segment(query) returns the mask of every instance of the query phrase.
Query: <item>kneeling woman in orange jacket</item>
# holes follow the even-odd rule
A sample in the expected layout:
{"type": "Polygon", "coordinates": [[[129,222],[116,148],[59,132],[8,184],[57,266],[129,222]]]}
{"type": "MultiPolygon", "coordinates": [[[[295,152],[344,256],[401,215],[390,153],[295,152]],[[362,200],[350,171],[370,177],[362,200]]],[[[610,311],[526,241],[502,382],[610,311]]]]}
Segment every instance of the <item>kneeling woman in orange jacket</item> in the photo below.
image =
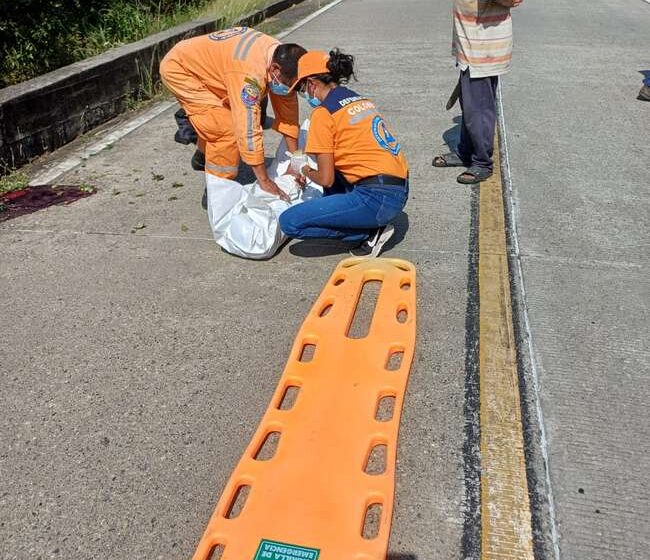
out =
{"type": "Polygon", "coordinates": [[[314,108],[304,151],[314,157],[318,166],[317,170],[306,164],[299,170],[303,176],[325,187],[325,196],[291,207],[280,215],[280,226],[284,233],[293,238],[329,238],[360,244],[354,254],[377,256],[394,231],[391,222],[399,215],[406,203],[408,195],[408,166],[400,144],[371,100],[343,86],[354,76],[354,58],[335,50],[330,52],[311,51],[299,58],[297,79],[293,86],[314,108]]]}

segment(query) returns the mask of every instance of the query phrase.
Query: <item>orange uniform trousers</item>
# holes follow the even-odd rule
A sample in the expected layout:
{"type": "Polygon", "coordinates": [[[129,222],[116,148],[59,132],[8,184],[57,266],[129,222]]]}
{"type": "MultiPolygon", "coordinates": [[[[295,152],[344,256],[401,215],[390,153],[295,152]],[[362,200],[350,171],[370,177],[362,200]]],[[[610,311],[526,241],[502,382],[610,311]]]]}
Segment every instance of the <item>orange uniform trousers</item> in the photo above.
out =
{"type": "Polygon", "coordinates": [[[172,59],[163,61],[161,65],[161,78],[166,87],[173,93],[185,111],[198,136],[198,147],[205,155],[206,166],[205,171],[213,175],[229,179],[233,179],[237,176],[240,162],[240,153],[234,131],[234,126],[232,114],[228,105],[211,93],[201,81],[191,75],[176,61],[172,59]],[[198,103],[191,99],[200,91],[200,97],[214,96],[214,104],[198,103]]]}

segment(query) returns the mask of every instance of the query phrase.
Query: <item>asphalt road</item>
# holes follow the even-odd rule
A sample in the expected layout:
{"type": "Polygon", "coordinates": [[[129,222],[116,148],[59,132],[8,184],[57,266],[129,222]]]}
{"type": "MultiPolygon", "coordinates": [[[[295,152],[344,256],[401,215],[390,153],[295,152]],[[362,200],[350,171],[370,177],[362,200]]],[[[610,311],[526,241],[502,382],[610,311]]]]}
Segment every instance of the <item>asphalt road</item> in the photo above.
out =
{"type": "Polygon", "coordinates": [[[515,14],[516,50],[514,71],[503,81],[504,106],[522,263],[542,409],[547,431],[551,487],[556,505],[560,551],[564,559],[629,559],[645,557],[650,546],[650,485],[645,474],[650,467],[650,426],[647,403],[650,396],[648,339],[649,261],[648,233],[650,161],[650,104],[635,100],[643,78],[640,72],[650,70],[647,31],[650,21],[650,6],[643,2],[579,0],[570,3],[552,0],[543,3],[529,2],[515,14]]]}
{"type": "MultiPolygon", "coordinates": [[[[173,143],[173,111],[168,111],[59,180],[63,183],[88,183],[99,187],[99,193],[70,207],[60,207],[2,224],[2,283],[12,294],[0,303],[4,339],[3,361],[1,481],[2,540],[6,558],[99,558],[110,552],[111,558],[186,558],[191,555],[231,471],[248,442],[270,398],[300,323],[344,252],[317,244],[295,243],[269,262],[248,262],[223,254],[213,242],[201,204],[202,176],[188,169],[192,149],[173,143]]],[[[470,191],[455,185],[452,173],[435,173],[430,165],[432,141],[454,124],[441,109],[455,76],[448,55],[449,19],[437,17],[426,0],[409,2],[408,8],[390,1],[370,2],[346,1],[289,37],[311,48],[337,46],[358,56],[359,82],[353,86],[376,100],[399,135],[411,164],[412,196],[400,226],[402,240],[386,254],[406,258],[418,266],[418,345],[403,417],[395,515],[391,549],[396,558],[460,558],[463,523],[464,476],[463,459],[466,276],[470,220],[470,191]]]]}

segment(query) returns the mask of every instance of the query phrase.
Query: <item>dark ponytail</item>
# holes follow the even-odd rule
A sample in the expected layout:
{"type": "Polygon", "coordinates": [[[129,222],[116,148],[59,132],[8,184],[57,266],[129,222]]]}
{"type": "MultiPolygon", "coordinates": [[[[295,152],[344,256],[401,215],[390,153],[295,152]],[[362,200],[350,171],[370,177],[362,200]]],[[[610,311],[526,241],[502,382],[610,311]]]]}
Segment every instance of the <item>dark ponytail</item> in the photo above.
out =
{"type": "Polygon", "coordinates": [[[356,76],[354,72],[354,57],[340,52],[338,47],[329,52],[329,59],[327,65],[328,73],[311,76],[326,84],[336,83],[338,85],[348,83],[351,77],[356,80],[356,76]]]}
{"type": "Polygon", "coordinates": [[[338,48],[336,48],[329,52],[330,58],[327,65],[329,73],[335,82],[339,84],[344,83],[348,83],[352,76],[356,81],[356,76],[354,72],[354,56],[342,53],[338,48]]]}

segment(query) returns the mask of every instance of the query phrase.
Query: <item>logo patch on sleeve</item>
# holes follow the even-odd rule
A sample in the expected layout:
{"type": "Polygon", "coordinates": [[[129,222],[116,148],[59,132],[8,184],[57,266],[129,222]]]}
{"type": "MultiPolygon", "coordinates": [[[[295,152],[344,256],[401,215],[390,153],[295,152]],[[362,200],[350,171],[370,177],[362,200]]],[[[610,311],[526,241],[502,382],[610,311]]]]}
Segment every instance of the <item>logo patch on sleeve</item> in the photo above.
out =
{"type": "Polygon", "coordinates": [[[245,83],[252,85],[261,91],[262,87],[258,81],[254,78],[250,77],[246,77],[244,80],[245,83]]]}
{"type": "Polygon", "coordinates": [[[246,83],[242,89],[241,98],[243,103],[247,106],[253,106],[257,104],[260,98],[260,90],[257,86],[250,83],[246,83]]]}
{"type": "Polygon", "coordinates": [[[389,130],[384,120],[380,116],[376,116],[373,121],[372,126],[373,134],[377,142],[384,150],[389,151],[392,155],[397,156],[401,150],[401,145],[389,130]]]}

